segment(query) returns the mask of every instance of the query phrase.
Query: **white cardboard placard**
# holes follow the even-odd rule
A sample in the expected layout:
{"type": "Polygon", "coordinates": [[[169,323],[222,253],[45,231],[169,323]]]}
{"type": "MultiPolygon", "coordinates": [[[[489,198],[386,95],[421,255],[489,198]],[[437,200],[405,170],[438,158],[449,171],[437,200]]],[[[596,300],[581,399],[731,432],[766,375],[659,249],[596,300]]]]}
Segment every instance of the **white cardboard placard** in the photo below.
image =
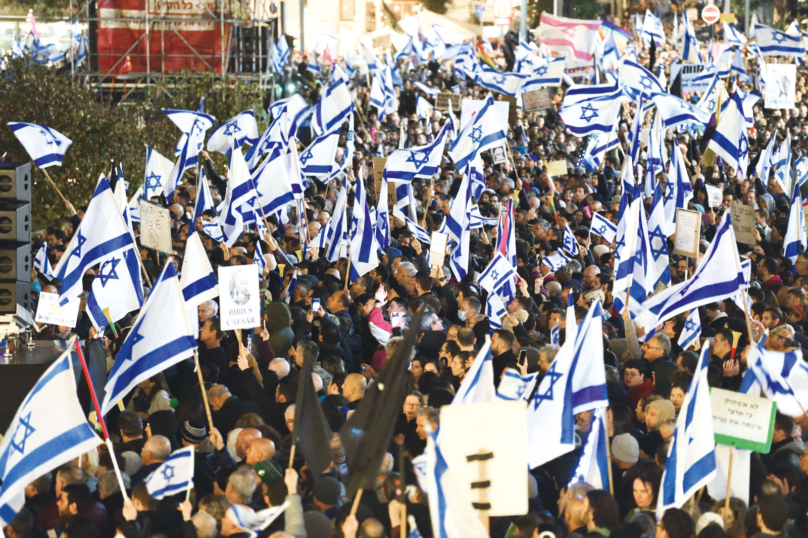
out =
{"type": "Polygon", "coordinates": [[[81,299],[77,297],[69,300],[63,307],[59,305],[59,294],[41,292],[35,318],[35,322],[69,327],[73,329],[76,325],[81,299]]]}
{"type": "Polygon", "coordinates": [[[246,329],[258,327],[261,323],[260,310],[260,302],[257,265],[250,264],[242,266],[219,267],[220,313],[222,330],[246,329]]]}

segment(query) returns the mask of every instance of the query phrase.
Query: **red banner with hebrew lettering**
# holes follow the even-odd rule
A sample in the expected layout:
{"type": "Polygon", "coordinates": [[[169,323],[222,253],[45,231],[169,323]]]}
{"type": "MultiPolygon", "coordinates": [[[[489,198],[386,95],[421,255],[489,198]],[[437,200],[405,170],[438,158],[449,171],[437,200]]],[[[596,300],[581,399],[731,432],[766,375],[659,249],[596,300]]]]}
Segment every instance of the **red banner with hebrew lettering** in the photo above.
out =
{"type": "Polygon", "coordinates": [[[218,18],[217,4],[215,0],[178,0],[166,1],[144,0],[100,0],[98,7],[99,24],[98,41],[99,67],[102,74],[119,75],[131,73],[174,73],[184,70],[214,70],[221,72],[224,42],[226,51],[230,33],[230,25],[224,22],[224,32],[218,18]],[[146,37],[146,22],[148,13],[150,31],[146,37]]]}

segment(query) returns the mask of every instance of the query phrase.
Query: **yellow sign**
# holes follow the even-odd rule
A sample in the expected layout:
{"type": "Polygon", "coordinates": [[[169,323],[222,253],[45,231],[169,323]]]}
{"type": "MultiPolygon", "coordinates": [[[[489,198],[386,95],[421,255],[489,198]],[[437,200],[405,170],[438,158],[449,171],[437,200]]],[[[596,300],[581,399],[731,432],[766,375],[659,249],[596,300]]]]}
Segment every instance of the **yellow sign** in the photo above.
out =
{"type": "Polygon", "coordinates": [[[548,174],[552,177],[557,177],[567,175],[568,173],[566,160],[558,160],[546,164],[546,170],[548,174]]]}
{"type": "Polygon", "coordinates": [[[734,24],[736,21],[736,17],[735,13],[722,13],[720,16],[720,21],[723,23],[727,23],[734,24]]]}

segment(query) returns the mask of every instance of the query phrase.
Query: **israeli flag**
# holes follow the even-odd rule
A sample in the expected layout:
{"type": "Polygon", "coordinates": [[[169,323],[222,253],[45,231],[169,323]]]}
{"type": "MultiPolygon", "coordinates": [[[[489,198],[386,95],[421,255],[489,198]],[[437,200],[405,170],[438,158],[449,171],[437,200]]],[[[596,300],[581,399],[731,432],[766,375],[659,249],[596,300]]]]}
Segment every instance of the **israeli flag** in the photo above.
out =
{"type": "Polygon", "coordinates": [[[281,73],[283,72],[282,68],[289,63],[291,57],[291,53],[285,33],[281,32],[275,46],[275,51],[276,55],[273,59],[273,64],[274,64],[276,73],[281,73]]]}
{"type": "Polygon", "coordinates": [[[760,157],[753,172],[753,176],[759,176],[764,185],[768,182],[771,168],[775,153],[775,147],[777,136],[777,129],[772,134],[770,139],[764,152],[760,157]]]}
{"type": "Polygon", "coordinates": [[[745,82],[749,80],[748,74],[745,67],[744,58],[743,52],[739,49],[735,51],[735,52],[731,66],[731,72],[737,75],[741,82],[745,82]]]}
{"type": "Polygon", "coordinates": [[[784,141],[778,147],[776,151],[771,158],[771,163],[775,168],[775,179],[785,194],[792,190],[791,185],[791,136],[787,134],[784,141]]]}
{"type": "Polygon", "coordinates": [[[659,46],[665,43],[665,35],[663,26],[660,20],[651,13],[650,10],[646,10],[645,16],[642,24],[641,37],[646,44],[649,44],[652,39],[654,40],[657,46],[659,46]]]}
{"type": "Polygon", "coordinates": [[[711,79],[710,87],[703,93],[701,100],[696,104],[697,108],[707,111],[711,114],[715,113],[719,99],[721,103],[721,113],[722,115],[730,103],[730,98],[722,81],[718,78],[715,66],[710,66],[709,70],[705,69],[697,78],[711,79]]]}
{"type": "Polygon", "coordinates": [[[676,137],[674,137],[672,149],[672,160],[665,191],[664,204],[665,221],[667,229],[666,234],[669,236],[675,234],[676,212],[677,209],[687,209],[689,200],[693,198],[693,191],[691,183],[688,177],[685,162],[676,137]]]}
{"type": "Polygon", "coordinates": [[[474,205],[471,209],[470,213],[471,225],[471,229],[481,228],[485,225],[492,226],[496,226],[498,223],[498,218],[494,217],[484,217],[480,212],[479,205],[474,205]]]}
{"type": "Polygon", "coordinates": [[[390,246],[390,206],[387,199],[387,188],[388,190],[387,177],[382,173],[381,185],[379,189],[379,200],[376,206],[376,225],[373,233],[376,234],[376,243],[382,250],[390,246]]]}
{"type": "Polygon", "coordinates": [[[427,244],[431,244],[431,238],[430,234],[426,230],[410,219],[405,215],[399,215],[404,216],[404,220],[407,227],[412,234],[414,238],[423,243],[427,244]]]}
{"type": "Polygon", "coordinates": [[[478,353],[471,367],[464,378],[452,401],[452,405],[475,403],[493,403],[496,399],[496,395],[492,355],[491,350],[491,340],[489,336],[486,336],[486,341],[478,353]]]}
{"type": "Polygon", "coordinates": [[[321,74],[321,69],[319,64],[318,55],[317,51],[312,51],[308,56],[306,68],[307,68],[307,71],[314,73],[318,78],[321,74]]]}
{"type": "Polygon", "coordinates": [[[757,44],[763,56],[790,56],[801,57],[806,53],[800,35],[793,36],[768,26],[757,23],[753,27],[757,44]]]}
{"type": "Polygon", "coordinates": [[[612,97],[615,92],[622,91],[617,83],[608,83],[610,84],[589,85],[577,84],[570,87],[565,94],[563,102],[563,106],[573,105],[581,102],[603,97],[612,97]]]}
{"type": "Polygon", "coordinates": [[[548,266],[551,272],[557,271],[565,267],[568,263],[572,261],[572,258],[568,257],[563,251],[557,251],[556,253],[546,257],[542,261],[542,263],[548,266]]]}
{"type": "Polygon", "coordinates": [[[293,295],[297,285],[298,279],[298,270],[294,269],[291,273],[290,279],[288,283],[282,292],[280,297],[280,301],[290,304],[293,295]]]}
{"type": "Polygon", "coordinates": [[[533,69],[524,80],[518,93],[522,94],[526,92],[533,91],[545,87],[556,86],[560,86],[566,67],[566,63],[565,58],[560,58],[544,63],[533,69]]]}
{"type": "Polygon", "coordinates": [[[551,344],[556,345],[558,345],[560,341],[560,324],[557,322],[555,326],[550,330],[550,336],[551,344]]]}
{"type": "Polygon", "coordinates": [[[486,307],[485,314],[489,319],[490,327],[495,330],[502,328],[501,318],[508,313],[499,295],[497,294],[488,294],[486,301],[486,307]]]}
{"type": "Polygon", "coordinates": [[[745,117],[747,128],[751,130],[754,126],[753,108],[758,101],[763,97],[761,93],[745,92],[736,86],[736,92],[739,93],[740,98],[743,105],[743,113],[745,117]]]}
{"type": "Polygon", "coordinates": [[[602,313],[600,302],[595,301],[582,321],[575,338],[567,340],[540,383],[533,398],[528,402],[528,465],[534,468],[573,450],[575,446],[575,414],[608,405],[608,399],[603,358],[602,313]]]}
{"type": "Polygon", "coordinates": [[[792,273],[796,273],[795,265],[798,255],[805,251],[808,246],[808,239],[806,236],[806,228],[800,191],[800,187],[796,181],[792,191],[791,204],[786,232],[783,245],[783,256],[791,260],[792,264],[792,273]]]}
{"type": "Polygon", "coordinates": [[[140,308],[144,302],[144,292],[140,275],[140,261],[136,252],[133,248],[107,258],[101,265],[93,281],[86,305],[86,312],[94,327],[99,331],[113,323],[117,322],[129,313],[140,308]]]}
{"type": "Polygon", "coordinates": [[[734,25],[726,22],[722,23],[723,27],[724,35],[725,36],[724,40],[734,46],[743,47],[747,42],[746,36],[737,30],[734,25]]]}
{"type": "Polygon", "coordinates": [[[186,139],[186,143],[183,147],[179,155],[177,160],[173,165],[170,173],[163,188],[163,193],[168,201],[170,202],[177,187],[181,183],[184,172],[198,163],[197,157],[192,155],[189,145],[190,139],[186,139]],[[193,159],[197,159],[192,164],[191,163],[193,159]]]}
{"type": "Polygon", "coordinates": [[[140,222],[140,208],[139,204],[143,197],[143,186],[140,186],[129,201],[127,205],[128,205],[128,210],[131,222],[140,222]]]}
{"type": "Polygon", "coordinates": [[[506,139],[506,135],[495,108],[493,99],[490,94],[486,98],[483,106],[461,131],[449,150],[449,154],[458,169],[463,169],[468,162],[472,160],[481,152],[496,146],[502,145],[502,141],[506,139]]]}
{"type": "Polygon", "coordinates": [[[346,80],[341,79],[328,86],[320,100],[316,103],[314,113],[311,124],[315,132],[318,136],[331,131],[345,120],[348,114],[352,112],[354,106],[351,94],[348,88],[349,84],[346,80]]]}
{"type": "Polygon", "coordinates": [[[150,496],[158,500],[192,489],[194,485],[194,445],[177,450],[145,479],[145,483],[150,496]]]}
{"type": "Polygon", "coordinates": [[[511,282],[516,275],[516,271],[511,262],[506,259],[501,252],[496,252],[492,260],[483,272],[479,276],[478,281],[481,287],[490,293],[495,293],[501,288],[511,282]]]}
{"type": "Polygon", "coordinates": [[[366,190],[362,180],[357,180],[355,186],[355,195],[350,234],[350,281],[354,281],[367,273],[379,265],[376,245],[374,239],[373,223],[367,202],[366,190]]]}
{"type": "Polygon", "coordinates": [[[576,339],[578,332],[578,327],[576,321],[574,303],[574,294],[568,294],[568,302],[565,314],[566,319],[565,328],[565,341],[568,339],[572,341],[576,339]]]}
{"type": "Polygon", "coordinates": [[[681,125],[688,126],[707,125],[710,120],[711,114],[680,98],[674,95],[666,93],[656,93],[652,95],[651,100],[656,106],[664,129],[669,129],[677,127],[681,125]]]}
{"type": "Polygon", "coordinates": [[[779,352],[766,350],[764,340],[753,346],[747,360],[748,368],[739,391],[748,392],[749,385],[756,382],[767,398],[777,402],[777,410],[786,415],[793,417],[799,417],[804,415],[804,409],[808,408],[808,366],[804,360],[800,349],[787,352],[779,352]]]}
{"type": "Polygon", "coordinates": [[[18,122],[9,122],[8,125],[35,165],[42,169],[52,166],[61,166],[63,158],[72,141],[60,133],[44,125],[18,122]]]}
{"type": "Polygon", "coordinates": [[[329,222],[329,229],[327,237],[328,244],[326,256],[330,263],[336,262],[342,255],[344,243],[347,243],[349,223],[346,222],[346,212],[348,189],[347,176],[343,176],[342,187],[338,195],[331,218],[329,222]]]}
{"type": "Polygon", "coordinates": [[[273,160],[266,159],[252,176],[258,196],[259,203],[265,214],[271,214],[287,206],[302,196],[302,185],[300,179],[300,169],[295,144],[289,144],[289,152],[285,155],[273,160]]]}
{"type": "Polygon", "coordinates": [[[652,335],[656,327],[678,314],[708,303],[720,301],[735,294],[744,283],[744,276],[740,269],[740,264],[734,232],[729,214],[725,214],[718,226],[713,240],[693,276],[690,280],[670,287],[649,298],[643,305],[642,313],[634,321],[644,328],[648,338],[652,335]],[[734,264],[739,270],[729,270],[734,264]]]}
{"type": "Polygon", "coordinates": [[[683,61],[691,63],[702,63],[703,61],[699,48],[699,46],[692,23],[688,18],[686,13],[683,12],[685,32],[681,51],[681,57],[683,61]]]}
{"type": "Polygon", "coordinates": [[[218,297],[219,293],[218,281],[209,260],[199,235],[193,228],[187,239],[180,280],[181,287],[186,308],[191,309],[208,300],[218,297]]]}
{"type": "Polygon", "coordinates": [[[641,142],[641,138],[643,119],[645,115],[643,105],[643,97],[640,95],[637,108],[634,116],[628,138],[628,155],[634,163],[638,162],[639,153],[641,142]]]}
{"type": "Polygon", "coordinates": [[[717,70],[717,74],[719,78],[724,78],[729,77],[732,63],[732,49],[731,47],[724,50],[718,57],[715,61],[715,65],[717,70]]]}
{"type": "Polygon", "coordinates": [[[232,118],[215,129],[210,136],[207,145],[208,151],[213,151],[228,155],[231,148],[231,137],[234,142],[233,146],[239,148],[246,143],[254,146],[259,137],[257,130],[257,126],[253,110],[247,110],[232,118]]]}
{"type": "Polygon", "coordinates": [[[632,282],[628,304],[630,312],[636,315],[641,311],[641,305],[650,294],[654,292],[656,276],[651,261],[652,257],[650,240],[648,234],[648,225],[641,199],[637,199],[631,205],[638,205],[637,234],[634,243],[634,257],[632,263],[632,282]]]}
{"type": "Polygon", "coordinates": [[[88,422],[77,397],[76,374],[73,369],[72,352],[74,347],[68,344],[68,350],[52,363],[33,387],[21,404],[0,443],[0,478],[2,485],[0,492],[0,523],[3,527],[10,524],[24,504],[24,489],[33,480],[96,448],[102,441],[88,422]]]}
{"type": "Polygon", "coordinates": [[[51,280],[55,275],[54,271],[50,263],[47,253],[48,248],[46,244],[43,244],[33,261],[33,267],[41,274],[49,280],[51,280]]]}
{"type": "Polygon", "coordinates": [[[597,212],[596,211],[593,215],[590,226],[590,233],[602,238],[609,244],[615,243],[614,242],[617,230],[617,226],[597,212]]]}
{"type": "Polygon", "coordinates": [[[369,99],[369,103],[377,109],[377,116],[379,121],[383,121],[387,114],[387,108],[386,104],[387,100],[383,75],[383,69],[378,72],[373,74],[369,99]]]}
{"type": "Polygon", "coordinates": [[[619,140],[613,129],[609,134],[601,132],[595,132],[591,134],[583,157],[583,163],[588,171],[593,172],[599,168],[603,157],[607,152],[619,146],[619,140]]]}
{"type": "Polygon", "coordinates": [[[579,254],[579,250],[577,241],[574,235],[568,225],[566,225],[563,236],[562,243],[562,248],[571,256],[576,256],[579,254]]]}
{"type": "Polygon", "coordinates": [[[576,483],[583,482],[601,490],[609,491],[609,459],[607,455],[607,445],[609,441],[606,429],[606,424],[604,408],[601,407],[595,410],[589,434],[580,457],[578,465],[569,482],[568,488],[576,483]]]}
{"type": "Polygon", "coordinates": [[[289,144],[289,137],[287,136],[288,122],[288,111],[284,108],[265,131],[262,133],[257,142],[248,149],[245,155],[245,159],[250,169],[254,171],[261,157],[267,153],[271,153],[262,164],[263,165],[276,159],[281,155],[289,144]]]}
{"type": "Polygon", "coordinates": [[[256,194],[247,165],[240,150],[231,152],[230,166],[227,190],[220,214],[220,223],[227,246],[231,248],[243,231],[243,217],[240,210],[242,205],[251,203],[256,194]]]}
{"type": "Polygon", "coordinates": [[[299,159],[301,172],[306,176],[314,176],[320,178],[329,174],[335,164],[335,158],[341,130],[341,123],[326,133],[315,139],[300,155],[299,159]]]}
{"type": "Polygon", "coordinates": [[[666,89],[653,73],[635,61],[625,59],[621,67],[619,80],[626,92],[635,102],[641,94],[648,99],[655,93],[666,93],[666,89]]]}
{"type": "Polygon", "coordinates": [[[462,483],[467,480],[455,470],[450,469],[440,447],[439,429],[427,436],[425,480],[426,490],[433,533],[436,538],[488,538],[489,534],[480,521],[467,494],[468,488],[462,483]]]}
{"type": "Polygon", "coordinates": [[[82,292],[82,280],[86,270],[112,256],[134,247],[134,241],[118,207],[109,184],[105,177],[101,176],[84,217],[54,271],[55,277],[62,281],[60,293],[60,302],[65,305],[69,299],[76,297],[82,292]]]}
{"type": "Polygon", "coordinates": [[[464,279],[468,271],[470,232],[470,226],[469,209],[471,205],[471,183],[468,177],[464,174],[457,197],[452,201],[450,212],[445,221],[447,231],[456,243],[450,259],[450,266],[458,280],[464,279]]]}
{"type": "Polygon", "coordinates": [[[615,38],[615,31],[607,31],[606,37],[603,43],[603,51],[601,57],[602,68],[606,71],[612,71],[618,68],[620,64],[621,53],[618,48],[615,38]]]}
{"type": "Polygon", "coordinates": [[[255,538],[275,520],[289,506],[289,502],[285,501],[282,505],[266,509],[256,512],[247,506],[240,504],[232,504],[225,515],[237,526],[248,533],[251,538],[255,538]]]}
{"type": "Polygon", "coordinates": [[[427,99],[418,94],[416,97],[416,116],[420,119],[425,120],[426,132],[430,133],[430,139],[431,137],[431,119],[434,112],[434,108],[427,99]]]}
{"type": "Polygon", "coordinates": [[[683,329],[677,342],[681,349],[686,350],[689,346],[697,343],[701,333],[701,326],[699,313],[697,308],[693,308],[690,312],[684,325],[683,329]]]}
{"type": "Polygon", "coordinates": [[[102,413],[106,414],[140,382],[193,355],[196,345],[194,338],[194,330],[188,316],[181,286],[172,262],[169,261],[154,286],[131,331],[123,343],[109,376],[105,389],[106,394],[102,406],[102,413]]]}
{"type": "MultiPolygon", "coordinates": [[[[659,284],[670,286],[671,278],[667,240],[668,238],[667,230],[670,226],[666,218],[661,183],[657,181],[648,220],[648,235],[650,256],[649,263],[649,271],[650,283],[655,290],[659,284]]],[[[673,149],[678,152],[678,147],[673,149]]]]}
{"type": "Polygon", "coordinates": [[[605,96],[577,102],[568,105],[566,98],[559,114],[567,127],[576,137],[582,137],[596,132],[611,133],[614,129],[619,117],[622,100],[622,91],[618,90],[605,96]]]}
{"type": "MultiPolygon", "coordinates": [[[[625,188],[620,199],[616,237],[614,266],[615,272],[613,293],[615,310],[622,311],[626,303],[626,295],[634,273],[635,249],[636,238],[634,229],[639,227],[640,198],[636,198],[630,205],[628,201],[628,192],[625,188]]],[[[631,169],[630,157],[626,157],[621,178],[625,177],[627,169],[631,169]]]]}
{"type": "Polygon", "coordinates": [[[490,90],[512,97],[516,96],[528,75],[516,73],[506,73],[500,72],[482,63],[476,73],[475,80],[476,83],[490,90]]]}
{"type": "Polygon", "coordinates": [[[749,148],[745,118],[743,112],[743,105],[736,92],[732,97],[730,104],[725,112],[721,115],[720,122],[708,144],[708,148],[712,149],[715,153],[723,159],[724,163],[735,169],[741,177],[746,175],[749,159],[749,148]]]}
{"type": "Polygon", "coordinates": [[[696,369],[696,373],[690,384],[679,414],[667,458],[658,497],[657,514],[663,514],[668,508],[679,508],[703,486],[712,481],[716,474],[715,440],[714,436],[711,401],[708,382],[709,344],[705,344],[696,369]]]}
{"type": "Polygon", "coordinates": [[[431,177],[439,173],[445,146],[452,126],[447,122],[442,128],[434,142],[426,145],[404,149],[398,149],[388,156],[385,166],[384,175],[389,181],[398,182],[410,182],[417,177],[431,177]]]}
{"type": "Polygon", "coordinates": [[[168,180],[174,167],[174,163],[163,156],[153,148],[147,145],[147,157],[145,169],[144,187],[144,196],[148,201],[164,192],[164,186],[168,180]]]}
{"type": "Polygon", "coordinates": [[[527,400],[530,395],[538,377],[538,372],[524,376],[509,367],[503,374],[497,392],[497,399],[505,401],[527,400]]]}
{"type": "Polygon", "coordinates": [[[197,111],[166,109],[162,110],[169,118],[180,130],[183,134],[175,150],[175,156],[177,156],[182,152],[184,147],[188,146],[188,160],[186,169],[195,166],[198,161],[198,153],[204,148],[204,140],[207,130],[213,127],[215,121],[215,117],[204,113],[204,96],[197,111]]]}

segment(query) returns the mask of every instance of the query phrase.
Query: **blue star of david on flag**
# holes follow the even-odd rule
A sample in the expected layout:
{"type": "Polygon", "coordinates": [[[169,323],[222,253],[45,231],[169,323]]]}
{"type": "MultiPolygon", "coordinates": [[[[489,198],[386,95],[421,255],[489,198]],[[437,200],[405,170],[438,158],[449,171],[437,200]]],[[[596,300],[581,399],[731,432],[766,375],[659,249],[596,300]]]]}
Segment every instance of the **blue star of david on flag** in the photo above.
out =
{"type": "Polygon", "coordinates": [[[475,143],[479,143],[481,141],[482,137],[482,127],[477,126],[479,127],[474,127],[470,135],[471,140],[475,143]]]}
{"type": "Polygon", "coordinates": [[[654,83],[649,76],[643,74],[640,79],[640,83],[644,88],[649,90],[655,87],[654,83]]]}
{"type": "Polygon", "coordinates": [[[593,119],[598,117],[598,112],[591,103],[589,103],[581,108],[581,114],[580,119],[586,121],[588,124],[593,119]]]}
{"type": "Polygon", "coordinates": [[[666,245],[667,240],[659,225],[655,229],[649,231],[649,235],[650,249],[655,262],[658,258],[666,253],[664,249],[666,245]],[[659,242],[659,248],[655,246],[657,239],[659,242]]]}
{"type": "Polygon", "coordinates": [[[429,158],[428,154],[425,152],[412,151],[407,161],[414,163],[417,168],[419,168],[428,162],[429,158]]]}
{"type": "Polygon", "coordinates": [[[670,184],[669,184],[665,190],[664,197],[665,202],[673,201],[673,189],[670,184]]]}
{"type": "Polygon", "coordinates": [[[550,377],[550,385],[544,393],[537,391],[534,400],[534,410],[538,408],[544,400],[551,401],[554,399],[553,393],[553,387],[564,375],[556,372],[556,364],[555,361],[545,375],[550,377]]]}
{"type": "Polygon", "coordinates": [[[692,331],[696,329],[696,325],[694,321],[691,320],[687,320],[685,324],[684,329],[687,331],[692,331]]]}
{"type": "Polygon", "coordinates": [[[116,270],[117,266],[122,260],[118,258],[113,257],[112,259],[106,261],[102,264],[98,274],[96,278],[100,280],[102,287],[105,287],[109,280],[120,280],[116,270]],[[105,270],[109,267],[108,273],[104,274],[105,270]]]}
{"type": "Polygon", "coordinates": [[[548,71],[548,67],[546,65],[542,65],[535,70],[536,75],[542,76],[546,75],[548,71]]]}
{"type": "Polygon", "coordinates": [[[739,147],[740,152],[739,155],[740,158],[744,158],[748,153],[748,140],[746,135],[744,134],[740,140],[739,147]]]}
{"type": "Polygon", "coordinates": [[[601,236],[605,234],[607,230],[605,225],[600,226],[602,227],[596,228],[595,227],[595,231],[599,233],[601,236]]]}
{"type": "Polygon", "coordinates": [[[229,136],[231,136],[238,132],[241,132],[241,129],[238,127],[237,123],[238,122],[228,123],[224,131],[224,135],[229,136]]]}
{"type": "Polygon", "coordinates": [[[785,35],[779,32],[774,32],[773,39],[775,41],[779,44],[783,43],[786,39],[785,35]]]}
{"type": "Polygon", "coordinates": [[[81,249],[83,245],[87,240],[81,233],[79,229],[77,239],[78,243],[75,249],[71,252],[71,256],[75,256],[80,258],[82,254],[81,249]]]}
{"type": "Polygon", "coordinates": [[[50,146],[54,145],[54,143],[57,147],[61,145],[61,141],[57,140],[50,132],[44,129],[41,129],[40,132],[46,139],[46,143],[50,146]]]}
{"type": "Polygon", "coordinates": [[[615,252],[618,252],[627,245],[625,242],[624,237],[622,237],[616,242],[615,247],[615,252]]]}
{"type": "Polygon", "coordinates": [[[506,78],[502,75],[498,75],[500,76],[495,77],[495,82],[498,84],[505,84],[506,82],[506,78]]]}
{"type": "Polygon", "coordinates": [[[20,417],[20,422],[13,436],[10,445],[16,450],[22,454],[24,454],[26,441],[36,430],[30,425],[31,415],[30,411],[26,417],[20,417]],[[18,437],[21,432],[22,438],[18,437]]]}
{"type": "Polygon", "coordinates": [[[309,160],[313,158],[313,156],[311,150],[307,150],[300,156],[300,160],[301,164],[305,166],[308,161],[309,160]]]}
{"type": "Polygon", "coordinates": [[[499,274],[497,270],[495,269],[493,269],[490,274],[491,278],[495,281],[497,281],[499,278],[499,274]]]}
{"type": "Polygon", "coordinates": [[[169,465],[165,465],[162,470],[162,474],[165,480],[171,480],[174,476],[175,475],[173,467],[169,465]]]}
{"type": "Polygon", "coordinates": [[[161,181],[162,177],[158,175],[151,171],[151,174],[146,177],[146,191],[154,191],[163,186],[161,181]]]}

